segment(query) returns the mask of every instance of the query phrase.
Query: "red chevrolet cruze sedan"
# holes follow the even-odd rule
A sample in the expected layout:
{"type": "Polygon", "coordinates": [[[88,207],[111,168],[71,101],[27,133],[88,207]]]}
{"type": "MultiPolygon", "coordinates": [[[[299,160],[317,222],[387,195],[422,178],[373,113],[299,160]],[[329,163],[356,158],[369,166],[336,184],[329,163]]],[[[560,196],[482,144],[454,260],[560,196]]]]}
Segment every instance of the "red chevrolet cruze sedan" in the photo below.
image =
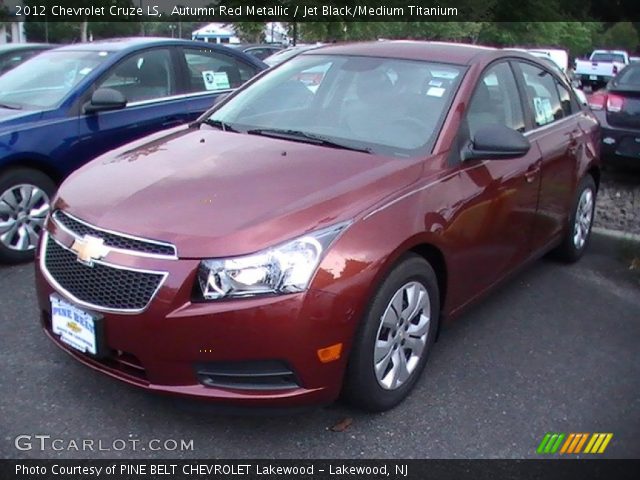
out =
{"type": "Polygon", "coordinates": [[[374,412],[391,408],[407,396],[421,375],[440,326],[519,268],[553,249],[565,261],[577,261],[588,246],[599,179],[599,127],[591,112],[582,108],[565,81],[529,54],[471,46],[403,41],[334,46],[308,51],[254,79],[189,126],[158,133],[101,156],[72,175],[60,188],[38,250],[37,283],[43,328],[49,337],[77,360],[108,375],[152,391],[241,405],[288,406],[330,402],[341,394],[355,405],[374,412]]]}

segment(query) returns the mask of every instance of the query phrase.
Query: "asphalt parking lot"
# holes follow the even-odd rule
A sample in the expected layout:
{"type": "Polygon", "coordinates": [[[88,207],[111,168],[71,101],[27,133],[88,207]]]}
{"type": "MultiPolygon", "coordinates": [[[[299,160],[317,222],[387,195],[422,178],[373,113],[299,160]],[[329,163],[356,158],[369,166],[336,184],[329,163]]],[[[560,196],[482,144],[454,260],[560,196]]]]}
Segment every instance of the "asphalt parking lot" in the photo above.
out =
{"type": "Polygon", "coordinates": [[[507,458],[536,457],[535,449],[546,432],[612,432],[614,436],[604,457],[640,457],[640,274],[628,270],[629,248],[598,238],[580,264],[565,266],[543,258],[472,309],[443,332],[417,389],[403,405],[383,415],[365,415],[338,404],[297,414],[265,415],[232,415],[156,397],[124,385],[78,364],[48,341],[39,328],[33,288],[33,265],[0,267],[0,456],[4,458],[206,458],[507,458]],[[45,434],[65,441],[88,439],[104,442],[101,448],[114,446],[114,439],[136,440],[140,449],[89,451],[40,449],[35,441],[31,450],[18,451],[14,446],[15,436],[45,434]],[[152,452],[143,446],[153,439],[193,440],[192,451],[152,452]],[[346,418],[353,422],[342,432],[333,432],[330,428],[346,418]]]}

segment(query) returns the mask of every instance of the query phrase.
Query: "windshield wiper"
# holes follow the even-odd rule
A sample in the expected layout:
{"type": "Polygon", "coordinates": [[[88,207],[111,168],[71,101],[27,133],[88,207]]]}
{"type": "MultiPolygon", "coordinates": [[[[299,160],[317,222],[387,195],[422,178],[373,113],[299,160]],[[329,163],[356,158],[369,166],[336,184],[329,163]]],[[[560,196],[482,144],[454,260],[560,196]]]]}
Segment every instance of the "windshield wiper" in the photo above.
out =
{"type": "Polygon", "coordinates": [[[221,121],[222,120],[215,120],[208,118],[200,122],[205,124],[221,130],[231,132],[238,133],[238,131],[232,127],[229,123],[221,121]]]}
{"type": "Polygon", "coordinates": [[[0,108],[2,108],[14,110],[20,110],[23,108],[19,105],[15,104],[9,104],[1,102],[0,103],[0,108]]]}
{"type": "Polygon", "coordinates": [[[328,147],[348,150],[371,154],[373,151],[369,148],[352,146],[331,140],[322,136],[306,132],[289,129],[273,129],[266,128],[262,129],[255,129],[249,130],[245,133],[259,135],[305,142],[328,147]]]}

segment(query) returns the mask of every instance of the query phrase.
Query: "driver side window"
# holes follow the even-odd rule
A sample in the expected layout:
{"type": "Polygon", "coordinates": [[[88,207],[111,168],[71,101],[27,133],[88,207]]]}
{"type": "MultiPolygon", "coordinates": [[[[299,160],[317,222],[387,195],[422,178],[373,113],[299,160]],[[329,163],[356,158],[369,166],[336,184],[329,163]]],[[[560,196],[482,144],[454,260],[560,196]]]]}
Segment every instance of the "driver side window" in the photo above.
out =
{"type": "Polygon", "coordinates": [[[116,90],[123,94],[129,103],[166,97],[175,94],[175,77],[170,54],[167,49],[156,49],[135,54],[120,62],[103,81],[96,88],[108,88],[116,90]]]}
{"type": "Polygon", "coordinates": [[[467,118],[471,139],[477,130],[483,126],[491,124],[503,125],[521,132],[525,132],[525,121],[514,75],[508,63],[503,62],[493,66],[485,72],[478,84],[468,107],[467,118]]]}

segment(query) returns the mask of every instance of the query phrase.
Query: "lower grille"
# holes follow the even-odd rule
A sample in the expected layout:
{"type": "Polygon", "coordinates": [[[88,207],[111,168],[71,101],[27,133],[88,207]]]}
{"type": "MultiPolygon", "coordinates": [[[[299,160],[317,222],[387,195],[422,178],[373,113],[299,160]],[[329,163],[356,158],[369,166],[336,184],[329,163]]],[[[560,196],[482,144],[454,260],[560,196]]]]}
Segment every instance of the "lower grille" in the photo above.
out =
{"type": "Polygon", "coordinates": [[[278,390],[299,388],[295,374],[284,362],[272,360],[265,361],[231,362],[212,362],[196,364],[196,372],[199,382],[204,385],[210,387],[246,390],[278,390]]]}
{"type": "Polygon", "coordinates": [[[50,276],[62,290],[74,299],[93,308],[129,312],[141,311],[146,308],[165,278],[165,273],[148,272],[118,268],[102,263],[96,262],[90,267],[78,262],[76,254],[59,245],[54,239],[48,236],[44,253],[44,267],[50,276]]]}

